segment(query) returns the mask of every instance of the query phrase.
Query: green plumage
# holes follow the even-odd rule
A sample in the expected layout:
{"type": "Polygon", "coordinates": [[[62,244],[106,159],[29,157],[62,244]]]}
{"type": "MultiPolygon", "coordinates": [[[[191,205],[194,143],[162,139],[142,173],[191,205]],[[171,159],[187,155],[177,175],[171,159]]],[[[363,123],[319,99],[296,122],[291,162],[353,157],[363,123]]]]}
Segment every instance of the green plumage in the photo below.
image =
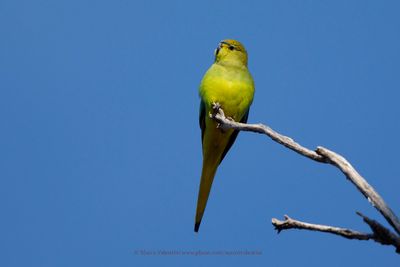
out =
{"type": "Polygon", "coordinates": [[[203,78],[199,90],[201,100],[199,122],[202,131],[203,165],[198,198],[195,225],[195,231],[198,231],[203,215],[216,171],[218,166],[222,161],[233,144],[239,131],[231,130],[222,131],[217,128],[216,122],[209,118],[209,113],[212,112],[212,103],[219,103],[224,111],[226,116],[231,118],[236,121],[247,122],[250,106],[253,100],[254,92],[254,82],[247,68],[247,53],[244,47],[238,41],[230,40],[225,40],[220,43],[215,54],[216,57],[215,62],[209,69],[203,78]]]}

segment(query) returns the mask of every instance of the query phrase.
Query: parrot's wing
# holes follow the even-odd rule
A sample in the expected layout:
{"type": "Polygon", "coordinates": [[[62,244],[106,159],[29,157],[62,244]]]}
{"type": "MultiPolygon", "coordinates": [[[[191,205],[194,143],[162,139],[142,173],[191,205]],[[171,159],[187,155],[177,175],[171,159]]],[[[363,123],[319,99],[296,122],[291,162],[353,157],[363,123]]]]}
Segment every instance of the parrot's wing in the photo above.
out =
{"type": "Polygon", "coordinates": [[[201,133],[202,143],[203,145],[203,141],[205,130],[206,124],[205,120],[206,114],[206,110],[204,102],[201,99],[200,103],[199,118],[199,124],[201,129],[201,133]]]}
{"type": "MultiPolygon", "coordinates": [[[[230,138],[225,149],[222,154],[220,162],[222,162],[222,161],[229,150],[231,148],[237,137],[239,132],[238,130],[235,130],[230,137],[230,138]]],[[[246,123],[248,119],[249,111],[249,109],[248,108],[246,112],[240,121],[242,123],[246,123]]]]}

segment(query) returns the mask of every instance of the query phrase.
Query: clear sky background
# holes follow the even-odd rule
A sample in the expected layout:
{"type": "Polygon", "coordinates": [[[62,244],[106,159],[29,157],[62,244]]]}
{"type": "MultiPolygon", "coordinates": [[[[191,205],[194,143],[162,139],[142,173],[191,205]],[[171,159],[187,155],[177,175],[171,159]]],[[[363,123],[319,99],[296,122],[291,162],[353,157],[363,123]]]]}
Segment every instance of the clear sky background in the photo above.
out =
{"type": "Polygon", "coordinates": [[[273,217],[282,218],[284,214],[306,221],[370,231],[354,211],[360,211],[386,224],[376,211],[335,167],[313,162],[286,149],[263,136],[242,132],[218,171],[200,232],[195,235],[193,228],[202,157],[198,121],[198,86],[203,75],[213,61],[213,52],[220,40],[230,38],[241,40],[249,52],[249,68],[255,79],[256,93],[248,122],[261,122],[311,148],[321,145],[343,154],[379,192],[396,213],[400,215],[399,123],[400,105],[400,5],[397,1],[139,1],[29,1],[1,0],[0,5],[0,266],[294,266],[399,266],[400,258],[392,248],[370,242],[352,241],[331,235],[304,231],[288,231],[277,235],[270,222],[273,217]],[[140,251],[155,252],[161,251],[259,251],[260,256],[143,256],[140,251]]]}

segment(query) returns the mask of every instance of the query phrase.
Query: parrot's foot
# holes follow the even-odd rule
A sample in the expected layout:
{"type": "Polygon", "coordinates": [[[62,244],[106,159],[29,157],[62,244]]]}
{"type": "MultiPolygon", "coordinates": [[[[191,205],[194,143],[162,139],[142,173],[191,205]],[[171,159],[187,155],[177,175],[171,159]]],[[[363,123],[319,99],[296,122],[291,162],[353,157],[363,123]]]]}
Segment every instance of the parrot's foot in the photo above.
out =
{"type": "Polygon", "coordinates": [[[212,105],[212,114],[210,114],[210,117],[213,119],[215,119],[216,116],[219,115],[223,117],[225,117],[225,115],[221,107],[220,103],[216,102],[213,102],[212,105]]]}
{"type": "Polygon", "coordinates": [[[223,110],[221,109],[221,105],[217,102],[213,102],[212,105],[212,111],[209,115],[210,118],[215,119],[218,114],[219,114],[224,117],[225,117],[224,114],[223,110]]]}
{"type": "Polygon", "coordinates": [[[226,119],[230,121],[234,121],[234,119],[230,117],[226,117],[223,110],[218,102],[213,102],[212,105],[212,113],[209,114],[210,118],[215,119],[217,120],[217,128],[221,130],[221,132],[226,132],[229,128],[230,127],[225,127],[224,124],[219,123],[218,120],[223,120],[226,119]],[[219,116],[219,118],[216,117],[219,116]]]}
{"type": "Polygon", "coordinates": [[[213,110],[215,111],[219,111],[219,110],[221,107],[220,103],[216,102],[213,102],[212,105],[213,110]]]}

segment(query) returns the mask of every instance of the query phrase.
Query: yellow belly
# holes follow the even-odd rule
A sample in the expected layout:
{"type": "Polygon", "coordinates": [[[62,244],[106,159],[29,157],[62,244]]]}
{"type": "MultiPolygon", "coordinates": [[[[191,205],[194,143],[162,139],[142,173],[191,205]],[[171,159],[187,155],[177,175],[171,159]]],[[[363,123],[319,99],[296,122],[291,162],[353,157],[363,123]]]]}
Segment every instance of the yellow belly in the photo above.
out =
{"type": "Polygon", "coordinates": [[[240,120],[248,109],[253,99],[254,91],[254,84],[250,74],[247,69],[230,69],[214,64],[207,72],[200,86],[200,95],[206,106],[206,110],[210,108],[213,102],[219,102],[227,117],[228,116],[236,120],[240,120]]]}

